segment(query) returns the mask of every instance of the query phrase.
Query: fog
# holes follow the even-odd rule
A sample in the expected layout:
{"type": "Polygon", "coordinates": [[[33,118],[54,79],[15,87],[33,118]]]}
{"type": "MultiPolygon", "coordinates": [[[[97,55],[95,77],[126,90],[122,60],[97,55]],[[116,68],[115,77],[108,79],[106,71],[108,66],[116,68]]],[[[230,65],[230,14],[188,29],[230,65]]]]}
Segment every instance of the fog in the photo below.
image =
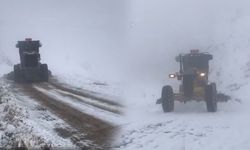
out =
{"type": "Polygon", "coordinates": [[[129,32],[130,34],[130,49],[133,54],[138,69],[134,69],[138,71],[136,76],[140,78],[142,82],[160,83],[164,84],[167,80],[169,73],[177,72],[179,65],[175,61],[175,57],[180,53],[187,52],[191,49],[199,49],[207,52],[213,41],[214,24],[214,14],[211,10],[213,3],[209,1],[189,0],[190,1],[172,0],[167,1],[163,0],[151,1],[135,0],[132,6],[131,13],[130,12],[132,18],[129,32]]]}
{"type": "Polygon", "coordinates": [[[125,2],[114,0],[103,1],[97,0],[41,0],[0,0],[0,49],[14,64],[19,62],[18,50],[14,47],[18,40],[23,40],[28,37],[41,41],[43,45],[40,51],[41,52],[42,62],[48,63],[50,69],[55,73],[76,74],[74,73],[84,74],[87,76],[93,76],[97,78],[109,78],[111,71],[113,75],[116,71],[116,67],[114,62],[118,61],[117,56],[123,49],[126,36],[126,30],[127,10],[128,4],[125,2]]]}
{"type": "Polygon", "coordinates": [[[223,75],[219,77],[220,83],[230,84],[230,80],[223,81],[227,74],[239,71],[239,68],[230,67],[226,66],[233,63],[231,61],[242,62],[238,65],[246,64],[249,48],[249,18],[250,12],[249,10],[250,2],[245,0],[233,1],[219,0],[206,1],[192,0],[185,1],[177,0],[161,0],[151,1],[135,0],[132,5],[130,14],[131,18],[130,23],[129,37],[130,43],[130,50],[134,57],[135,66],[137,81],[139,80],[145,83],[161,84],[161,85],[169,83],[168,76],[169,73],[178,71],[179,66],[175,61],[175,56],[181,53],[186,53],[191,49],[199,49],[204,52],[211,52],[214,56],[214,60],[210,62],[211,66],[211,81],[218,81],[216,74],[221,71],[223,75]]]}
{"type": "MultiPolygon", "coordinates": [[[[219,45],[227,43],[227,39],[231,36],[231,29],[230,24],[236,21],[240,16],[248,14],[248,10],[249,2],[242,0],[237,2],[224,0],[218,1],[214,0],[210,1],[190,0],[186,1],[178,0],[129,0],[125,1],[117,0],[108,0],[104,1],[98,0],[35,0],[0,0],[0,49],[8,59],[13,63],[19,63],[19,58],[15,45],[18,40],[22,40],[27,37],[40,40],[43,44],[41,51],[42,61],[48,63],[53,72],[63,74],[81,74],[95,78],[106,80],[114,80],[133,84],[134,81],[143,82],[162,83],[166,82],[169,73],[178,71],[178,65],[174,59],[176,55],[183,52],[187,52],[191,49],[199,49],[202,51],[208,51],[220,55],[217,51],[225,51],[225,47],[218,47],[219,45]]],[[[241,31],[241,36],[246,34],[241,31]]]]}

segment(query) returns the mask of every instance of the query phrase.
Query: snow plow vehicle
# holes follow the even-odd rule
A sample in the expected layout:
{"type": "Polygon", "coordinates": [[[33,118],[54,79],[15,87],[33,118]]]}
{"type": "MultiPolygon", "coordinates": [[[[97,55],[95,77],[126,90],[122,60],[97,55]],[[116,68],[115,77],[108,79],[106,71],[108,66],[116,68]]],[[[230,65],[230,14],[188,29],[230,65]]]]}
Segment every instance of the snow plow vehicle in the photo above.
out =
{"type": "Polygon", "coordinates": [[[212,55],[208,53],[202,53],[197,50],[191,50],[190,53],[185,54],[181,54],[176,57],[176,61],[180,63],[180,71],[174,74],[169,74],[169,78],[177,78],[181,83],[179,87],[179,92],[174,94],[172,86],[169,85],[163,86],[160,100],[164,112],[170,112],[174,111],[174,100],[179,101],[185,103],[192,100],[199,101],[206,101],[207,112],[217,112],[217,93],[216,84],[208,82],[209,66],[209,61],[213,59],[212,55]]]}
{"type": "Polygon", "coordinates": [[[20,64],[18,64],[14,65],[14,81],[17,82],[48,82],[49,78],[49,72],[47,64],[41,64],[40,60],[40,56],[39,49],[41,46],[41,45],[40,41],[34,41],[30,38],[28,38],[24,40],[26,41],[18,41],[18,43],[16,45],[17,48],[19,48],[20,62],[20,64]]]}

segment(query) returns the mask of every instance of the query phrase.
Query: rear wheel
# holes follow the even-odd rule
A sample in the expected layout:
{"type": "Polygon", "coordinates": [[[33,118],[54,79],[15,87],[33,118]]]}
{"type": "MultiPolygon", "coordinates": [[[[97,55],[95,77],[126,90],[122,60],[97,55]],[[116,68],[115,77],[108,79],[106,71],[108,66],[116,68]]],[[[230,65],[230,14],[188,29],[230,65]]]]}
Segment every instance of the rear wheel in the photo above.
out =
{"type": "Polygon", "coordinates": [[[174,111],[174,96],[172,87],[167,85],[168,86],[164,86],[162,89],[162,94],[161,98],[162,102],[162,107],[164,112],[170,112],[174,111]]]}
{"type": "Polygon", "coordinates": [[[14,81],[17,82],[21,82],[22,79],[21,74],[21,70],[19,65],[14,65],[14,81]]]}
{"type": "Polygon", "coordinates": [[[42,64],[41,67],[41,75],[42,81],[47,82],[48,82],[49,78],[49,73],[47,64],[42,64]]]}
{"type": "Polygon", "coordinates": [[[210,83],[212,84],[206,85],[205,92],[205,98],[207,107],[207,111],[210,112],[216,112],[217,110],[217,97],[216,99],[217,95],[216,84],[214,83],[210,83]]]}

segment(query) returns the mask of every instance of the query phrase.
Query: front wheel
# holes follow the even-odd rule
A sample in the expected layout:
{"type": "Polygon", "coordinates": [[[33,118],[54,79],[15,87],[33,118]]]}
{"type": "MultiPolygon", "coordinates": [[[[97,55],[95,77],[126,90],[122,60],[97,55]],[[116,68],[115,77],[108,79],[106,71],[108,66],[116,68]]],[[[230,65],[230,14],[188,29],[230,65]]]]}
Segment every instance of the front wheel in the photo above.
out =
{"type": "Polygon", "coordinates": [[[162,89],[162,94],[161,98],[162,102],[162,107],[164,112],[170,112],[174,111],[174,96],[172,87],[167,85],[168,86],[164,86],[162,89]]]}
{"type": "Polygon", "coordinates": [[[210,112],[216,112],[217,110],[217,93],[216,84],[214,83],[210,83],[212,84],[206,85],[205,92],[205,98],[207,107],[207,111],[210,112]]]}

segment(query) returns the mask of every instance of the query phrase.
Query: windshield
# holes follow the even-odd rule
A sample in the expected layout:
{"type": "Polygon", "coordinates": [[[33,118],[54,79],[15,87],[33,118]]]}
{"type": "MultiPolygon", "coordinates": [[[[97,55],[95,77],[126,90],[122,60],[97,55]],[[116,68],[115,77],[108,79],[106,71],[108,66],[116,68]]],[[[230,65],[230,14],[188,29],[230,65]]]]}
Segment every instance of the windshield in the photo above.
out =
{"type": "Polygon", "coordinates": [[[199,56],[186,56],[184,57],[183,58],[183,67],[184,71],[187,70],[194,68],[197,69],[201,70],[209,68],[208,67],[208,60],[203,57],[199,56]]]}

